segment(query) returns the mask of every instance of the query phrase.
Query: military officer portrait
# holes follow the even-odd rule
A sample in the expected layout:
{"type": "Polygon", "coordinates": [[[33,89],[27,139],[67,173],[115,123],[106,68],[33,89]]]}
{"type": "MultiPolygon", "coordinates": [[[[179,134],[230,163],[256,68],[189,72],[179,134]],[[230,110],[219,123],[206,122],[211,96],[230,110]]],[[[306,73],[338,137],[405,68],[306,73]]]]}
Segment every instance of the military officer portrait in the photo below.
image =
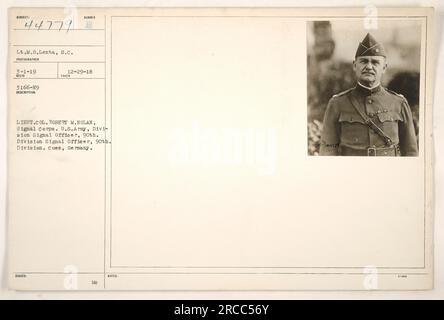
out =
{"type": "Polygon", "coordinates": [[[391,157],[404,156],[418,156],[418,143],[412,111],[405,97],[398,93],[383,87],[381,83],[385,73],[390,66],[390,60],[384,47],[371,33],[367,33],[361,42],[357,43],[357,47],[352,67],[355,79],[355,86],[332,96],[326,107],[322,122],[322,130],[320,136],[320,144],[319,155],[324,156],[387,156],[391,157]]]}

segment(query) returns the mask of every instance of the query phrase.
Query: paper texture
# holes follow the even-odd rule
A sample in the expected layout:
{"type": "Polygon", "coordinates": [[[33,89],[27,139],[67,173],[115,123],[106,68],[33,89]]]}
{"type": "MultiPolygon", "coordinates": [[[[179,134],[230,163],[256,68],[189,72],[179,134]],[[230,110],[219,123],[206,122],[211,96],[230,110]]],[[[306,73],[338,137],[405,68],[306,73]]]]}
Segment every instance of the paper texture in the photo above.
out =
{"type": "MultiPolygon", "coordinates": [[[[10,288],[22,290],[423,290],[433,288],[432,161],[433,10],[428,8],[282,9],[244,8],[184,9],[136,8],[11,8],[9,12],[9,157],[8,161],[9,263],[10,288]],[[364,156],[318,156],[321,142],[326,136],[324,116],[328,100],[357,81],[352,66],[356,49],[368,31],[385,45],[387,64],[381,85],[407,90],[404,99],[395,92],[383,91],[388,100],[376,100],[386,118],[375,111],[374,118],[385,126],[395,124],[402,144],[404,128],[415,130],[417,154],[398,157],[372,157],[366,147],[364,156]],[[390,108],[408,102],[407,116],[394,119],[390,108]]],[[[357,121],[342,115],[341,134],[357,121]]],[[[348,138],[359,139],[358,133],[348,138]]]]}

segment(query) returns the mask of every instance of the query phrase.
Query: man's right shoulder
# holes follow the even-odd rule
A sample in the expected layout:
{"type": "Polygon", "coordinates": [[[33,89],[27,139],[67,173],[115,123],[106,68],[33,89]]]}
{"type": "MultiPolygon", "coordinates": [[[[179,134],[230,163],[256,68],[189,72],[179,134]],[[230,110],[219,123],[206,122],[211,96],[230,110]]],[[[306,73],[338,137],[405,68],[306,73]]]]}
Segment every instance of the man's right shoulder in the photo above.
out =
{"type": "Polygon", "coordinates": [[[348,89],[339,93],[333,95],[331,99],[332,100],[347,96],[347,95],[351,93],[351,91],[355,88],[351,88],[349,89],[348,89]]]}
{"type": "Polygon", "coordinates": [[[336,110],[338,110],[338,108],[343,108],[340,106],[343,106],[349,104],[349,100],[348,97],[354,88],[350,88],[350,89],[343,91],[337,94],[333,95],[329,101],[328,105],[329,105],[331,109],[336,110]]]}

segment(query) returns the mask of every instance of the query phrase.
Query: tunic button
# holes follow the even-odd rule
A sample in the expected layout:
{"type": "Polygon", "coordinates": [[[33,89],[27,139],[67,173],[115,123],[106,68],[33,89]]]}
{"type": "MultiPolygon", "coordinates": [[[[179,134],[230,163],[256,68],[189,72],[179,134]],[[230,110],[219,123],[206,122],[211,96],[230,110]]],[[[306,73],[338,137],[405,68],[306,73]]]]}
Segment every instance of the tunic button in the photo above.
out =
{"type": "Polygon", "coordinates": [[[374,101],[371,99],[369,99],[368,102],[370,104],[374,101]]]}

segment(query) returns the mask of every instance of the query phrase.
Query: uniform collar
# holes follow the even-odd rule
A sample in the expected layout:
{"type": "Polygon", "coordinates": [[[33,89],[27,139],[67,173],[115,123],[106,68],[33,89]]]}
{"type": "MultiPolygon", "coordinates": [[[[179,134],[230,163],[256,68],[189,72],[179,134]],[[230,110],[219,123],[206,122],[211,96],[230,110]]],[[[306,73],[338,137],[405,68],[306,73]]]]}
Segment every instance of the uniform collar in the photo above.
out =
{"type": "Polygon", "coordinates": [[[374,94],[380,91],[382,87],[381,86],[380,84],[372,88],[367,87],[363,85],[358,82],[356,88],[357,91],[365,96],[367,96],[373,94],[374,94]]]}

